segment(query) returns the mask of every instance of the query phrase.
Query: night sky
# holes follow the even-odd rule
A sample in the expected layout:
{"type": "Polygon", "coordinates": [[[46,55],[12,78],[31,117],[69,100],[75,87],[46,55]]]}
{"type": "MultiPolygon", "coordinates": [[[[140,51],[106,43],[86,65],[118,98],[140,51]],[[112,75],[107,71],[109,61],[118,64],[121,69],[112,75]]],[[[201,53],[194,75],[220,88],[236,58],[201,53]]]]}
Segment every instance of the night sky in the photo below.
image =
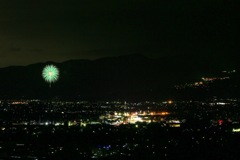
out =
{"type": "Polygon", "coordinates": [[[115,56],[129,54],[142,54],[150,57],[181,56],[185,56],[189,55],[196,56],[233,56],[237,54],[237,42],[239,42],[239,38],[237,22],[239,21],[239,13],[234,0],[171,0],[102,0],[104,1],[96,0],[0,0],[0,67],[12,65],[25,65],[38,62],[55,61],[60,62],[72,59],[94,59],[109,56],[115,56]]]}

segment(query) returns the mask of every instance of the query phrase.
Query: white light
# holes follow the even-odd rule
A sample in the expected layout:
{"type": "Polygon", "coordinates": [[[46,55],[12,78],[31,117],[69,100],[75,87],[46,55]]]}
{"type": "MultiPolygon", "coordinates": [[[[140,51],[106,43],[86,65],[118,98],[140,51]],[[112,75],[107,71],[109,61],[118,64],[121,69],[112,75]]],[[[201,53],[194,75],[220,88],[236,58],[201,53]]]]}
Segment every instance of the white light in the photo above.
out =
{"type": "Polygon", "coordinates": [[[226,103],[222,102],[217,102],[217,105],[226,105],[226,103]]]}
{"type": "Polygon", "coordinates": [[[235,129],[233,128],[232,132],[240,132],[240,128],[235,129]]]}

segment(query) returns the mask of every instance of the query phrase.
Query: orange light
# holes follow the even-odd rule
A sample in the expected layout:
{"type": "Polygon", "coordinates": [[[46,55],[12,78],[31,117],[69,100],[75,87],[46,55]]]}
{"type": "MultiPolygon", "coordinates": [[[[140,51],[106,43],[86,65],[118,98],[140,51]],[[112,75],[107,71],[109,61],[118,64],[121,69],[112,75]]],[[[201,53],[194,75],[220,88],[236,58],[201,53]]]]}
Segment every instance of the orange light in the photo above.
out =
{"type": "Polygon", "coordinates": [[[173,102],[174,101],[170,100],[169,99],[168,104],[172,104],[173,102]]]}
{"type": "Polygon", "coordinates": [[[161,112],[160,115],[168,115],[170,113],[166,112],[161,112]]]}

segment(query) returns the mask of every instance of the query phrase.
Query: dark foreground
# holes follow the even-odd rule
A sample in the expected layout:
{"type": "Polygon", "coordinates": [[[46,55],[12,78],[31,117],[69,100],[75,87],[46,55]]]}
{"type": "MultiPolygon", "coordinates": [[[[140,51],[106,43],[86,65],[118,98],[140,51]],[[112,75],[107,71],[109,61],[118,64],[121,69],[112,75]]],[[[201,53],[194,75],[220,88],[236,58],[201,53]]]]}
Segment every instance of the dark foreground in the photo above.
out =
{"type": "Polygon", "coordinates": [[[89,159],[93,158],[102,159],[182,159],[194,159],[198,160],[203,159],[216,159],[220,160],[239,159],[240,141],[240,135],[232,129],[238,127],[233,124],[225,124],[213,126],[210,126],[200,121],[195,123],[185,123],[179,128],[172,128],[159,123],[149,123],[151,124],[142,123],[130,124],[117,126],[103,125],[88,125],[84,127],[74,126],[76,127],[60,126],[2,126],[0,132],[0,158],[3,159],[89,159]]]}

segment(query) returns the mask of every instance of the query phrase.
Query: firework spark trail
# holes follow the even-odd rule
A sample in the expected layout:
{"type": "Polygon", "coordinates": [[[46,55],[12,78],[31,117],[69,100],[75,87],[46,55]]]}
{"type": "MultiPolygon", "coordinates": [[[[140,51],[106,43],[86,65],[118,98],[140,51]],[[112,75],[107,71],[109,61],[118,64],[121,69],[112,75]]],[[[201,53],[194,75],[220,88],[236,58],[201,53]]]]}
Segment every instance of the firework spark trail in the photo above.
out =
{"type": "Polygon", "coordinates": [[[50,83],[50,87],[51,87],[51,83],[53,83],[57,81],[59,77],[59,71],[57,67],[53,65],[49,65],[45,66],[42,72],[42,75],[44,79],[47,83],[50,83]]]}

